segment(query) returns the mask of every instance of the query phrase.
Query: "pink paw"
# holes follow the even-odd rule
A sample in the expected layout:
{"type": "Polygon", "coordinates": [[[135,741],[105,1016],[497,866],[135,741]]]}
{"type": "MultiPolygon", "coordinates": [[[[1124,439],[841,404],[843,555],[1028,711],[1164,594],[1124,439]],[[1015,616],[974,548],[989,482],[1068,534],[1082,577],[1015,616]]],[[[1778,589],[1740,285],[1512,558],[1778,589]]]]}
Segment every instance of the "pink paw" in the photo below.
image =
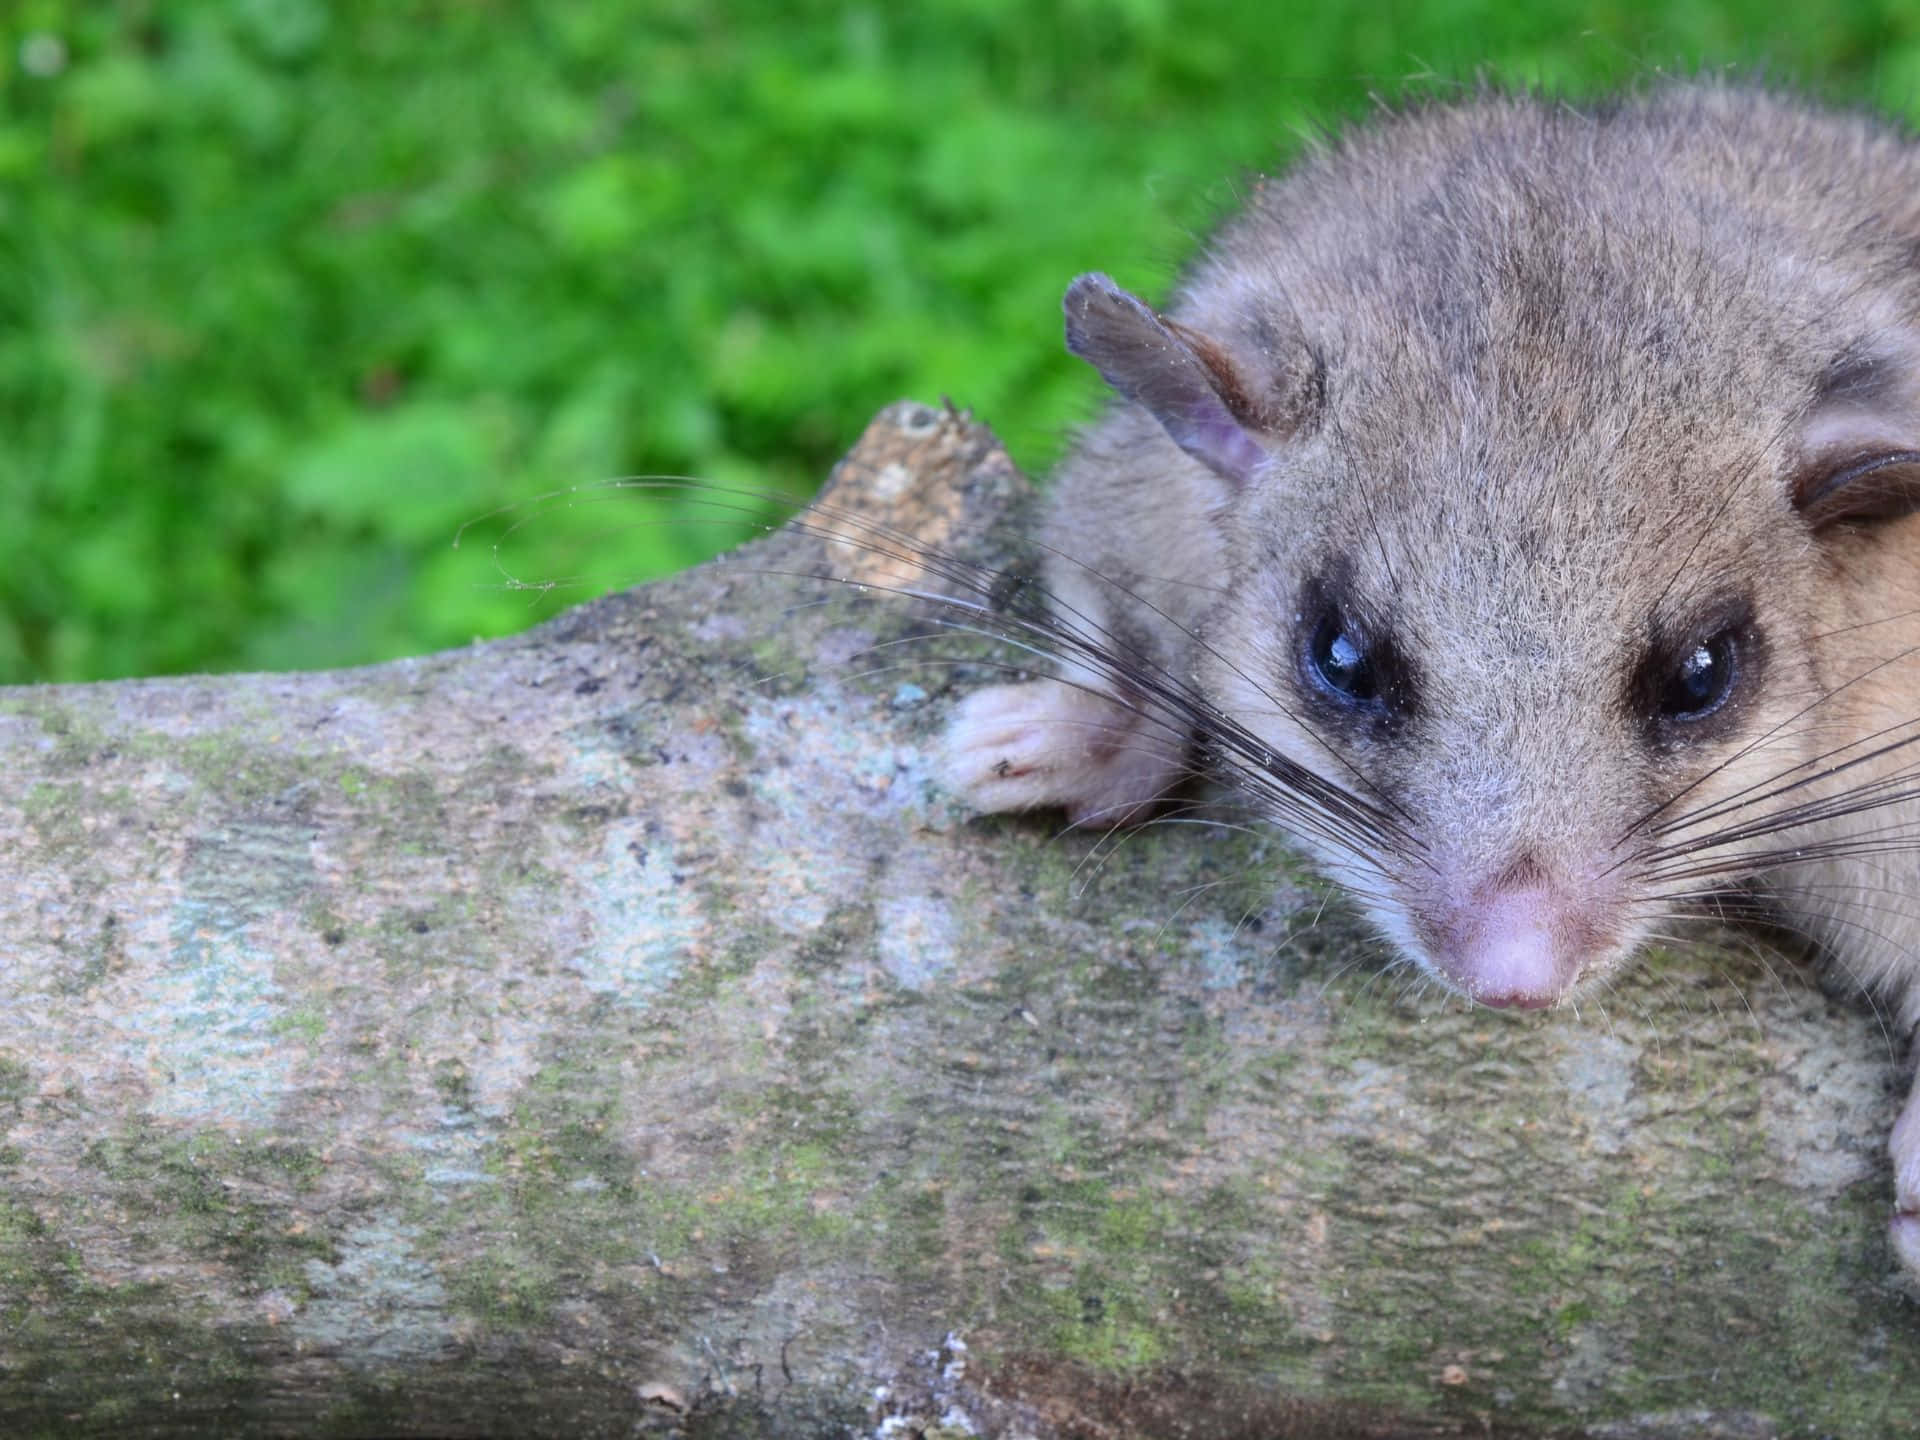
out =
{"type": "Polygon", "coordinates": [[[955,712],[945,736],[944,778],[949,787],[975,808],[986,813],[1062,807],[1075,825],[1112,826],[1139,821],[1185,772],[1185,738],[1166,723],[1100,693],[1058,680],[991,687],[968,696],[955,712]]]}
{"type": "Polygon", "coordinates": [[[1902,1210],[1895,1213],[1889,1227],[1890,1244],[1896,1257],[1908,1274],[1916,1283],[1920,1283],[1920,1214],[1902,1210]]]}
{"type": "Polygon", "coordinates": [[[1890,1246],[1910,1277],[1920,1284],[1920,1089],[1910,1096],[1892,1131],[1889,1147],[1894,1169],[1895,1191],[1895,1212],[1889,1227],[1890,1246]]]}

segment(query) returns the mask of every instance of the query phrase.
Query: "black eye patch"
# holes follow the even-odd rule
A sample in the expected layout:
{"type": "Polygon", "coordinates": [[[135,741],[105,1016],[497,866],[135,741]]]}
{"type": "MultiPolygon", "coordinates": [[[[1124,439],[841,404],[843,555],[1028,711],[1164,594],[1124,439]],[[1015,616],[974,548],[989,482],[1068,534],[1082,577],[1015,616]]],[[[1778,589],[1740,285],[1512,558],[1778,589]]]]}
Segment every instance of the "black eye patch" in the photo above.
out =
{"type": "Polygon", "coordinates": [[[1766,667],[1766,638],[1754,618],[1751,600],[1730,592],[1709,601],[1676,622],[1650,618],[1646,645],[1631,682],[1627,703],[1654,745],[1669,748],[1724,736],[1736,729],[1766,667]]]}
{"type": "Polygon", "coordinates": [[[1297,612],[1294,649],[1300,687],[1316,708],[1331,719],[1388,725],[1404,718],[1414,710],[1416,695],[1413,673],[1389,627],[1351,597],[1340,566],[1326,576],[1310,579],[1303,588],[1297,612]]]}

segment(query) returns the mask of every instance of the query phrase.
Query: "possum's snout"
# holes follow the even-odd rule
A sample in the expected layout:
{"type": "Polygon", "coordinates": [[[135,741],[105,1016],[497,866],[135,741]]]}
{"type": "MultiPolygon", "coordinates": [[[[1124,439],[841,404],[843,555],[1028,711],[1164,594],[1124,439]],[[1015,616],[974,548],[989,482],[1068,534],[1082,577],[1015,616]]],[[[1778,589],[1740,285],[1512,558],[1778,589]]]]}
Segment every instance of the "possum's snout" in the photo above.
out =
{"type": "Polygon", "coordinates": [[[1426,962],[1445,982],[1478,1003],[1498,1008],[1539,1009],[1557,1004],[1620,950],[1619,899],[1607,884],[1574,884],[1538,862],[1526,858],[1507,866],[1494,880],[1453,886],[1418,905],[1411,926],[1424,947],[1426,962]]]}

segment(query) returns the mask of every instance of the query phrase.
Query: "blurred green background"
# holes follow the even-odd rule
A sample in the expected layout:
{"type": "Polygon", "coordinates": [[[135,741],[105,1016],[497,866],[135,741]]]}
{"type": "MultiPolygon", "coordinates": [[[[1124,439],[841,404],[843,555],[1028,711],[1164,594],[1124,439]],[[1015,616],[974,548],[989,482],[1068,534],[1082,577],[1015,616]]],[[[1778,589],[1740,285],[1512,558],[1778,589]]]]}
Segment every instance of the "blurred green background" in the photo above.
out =
{"type": "Polygon", "coordinates": [[[1449,0],[1293,7],[1147,0],[892,5],[666,0],[640,6],[374,0],[6,0],[0,32],[0,681],[77,679],[192,670],[340,665],[436,648],[530,624],[565,600],[684,564],[730,539],[687,508],[649,511],[640,492],[600,491],[528,514],[510,540],[514,574],[582,582],[539,601],[502,585],[485,542],[450,547],[460,522],[545,491],[655,471],[800,489],[818,481],[876,408],[901,394],[970,404],[1037,470],[1096,401],[1097,379],[1061,352],[1057,300],[1067,278],[1094,267],[1154,294],[1250,171],[1276,163],[1300,133],[1364,110],[1370,96],[1487,75],[1581,92],[1664,69],[1753,64],[1833,94],[1906,109],[1920,81],[1920,6],[1449,0]]]}

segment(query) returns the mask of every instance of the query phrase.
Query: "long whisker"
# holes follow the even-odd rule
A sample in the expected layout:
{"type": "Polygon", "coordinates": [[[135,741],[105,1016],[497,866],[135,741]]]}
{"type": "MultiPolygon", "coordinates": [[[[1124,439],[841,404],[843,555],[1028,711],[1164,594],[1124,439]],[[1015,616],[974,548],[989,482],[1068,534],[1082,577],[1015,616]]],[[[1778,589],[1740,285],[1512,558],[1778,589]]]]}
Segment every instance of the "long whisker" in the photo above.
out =
{"type": "MultiPolygon", "coordinates": [[[[1848,750],[1920,723],[1920,719],[1894,723],[1804,760],[1777,775],[1758,782],[1719,801],[1679,815],[1653,830],[1660,834],[1672,833],[1748,804],[1757,803],[1807,787],[1892,752],[1920,742],[1920,734],[1895,741],[1782,785],[1782,777],[1821,763],[1848,750]]],[[[1772,739],[1798,719],[1883,670],[1920,652],[1920,647],[1912,647],[1886,659],[1822,695],[1702,775],[1684,790],[1669,798],[1668,805],[1759,746],[1760,742],[1772,739]]]]}

